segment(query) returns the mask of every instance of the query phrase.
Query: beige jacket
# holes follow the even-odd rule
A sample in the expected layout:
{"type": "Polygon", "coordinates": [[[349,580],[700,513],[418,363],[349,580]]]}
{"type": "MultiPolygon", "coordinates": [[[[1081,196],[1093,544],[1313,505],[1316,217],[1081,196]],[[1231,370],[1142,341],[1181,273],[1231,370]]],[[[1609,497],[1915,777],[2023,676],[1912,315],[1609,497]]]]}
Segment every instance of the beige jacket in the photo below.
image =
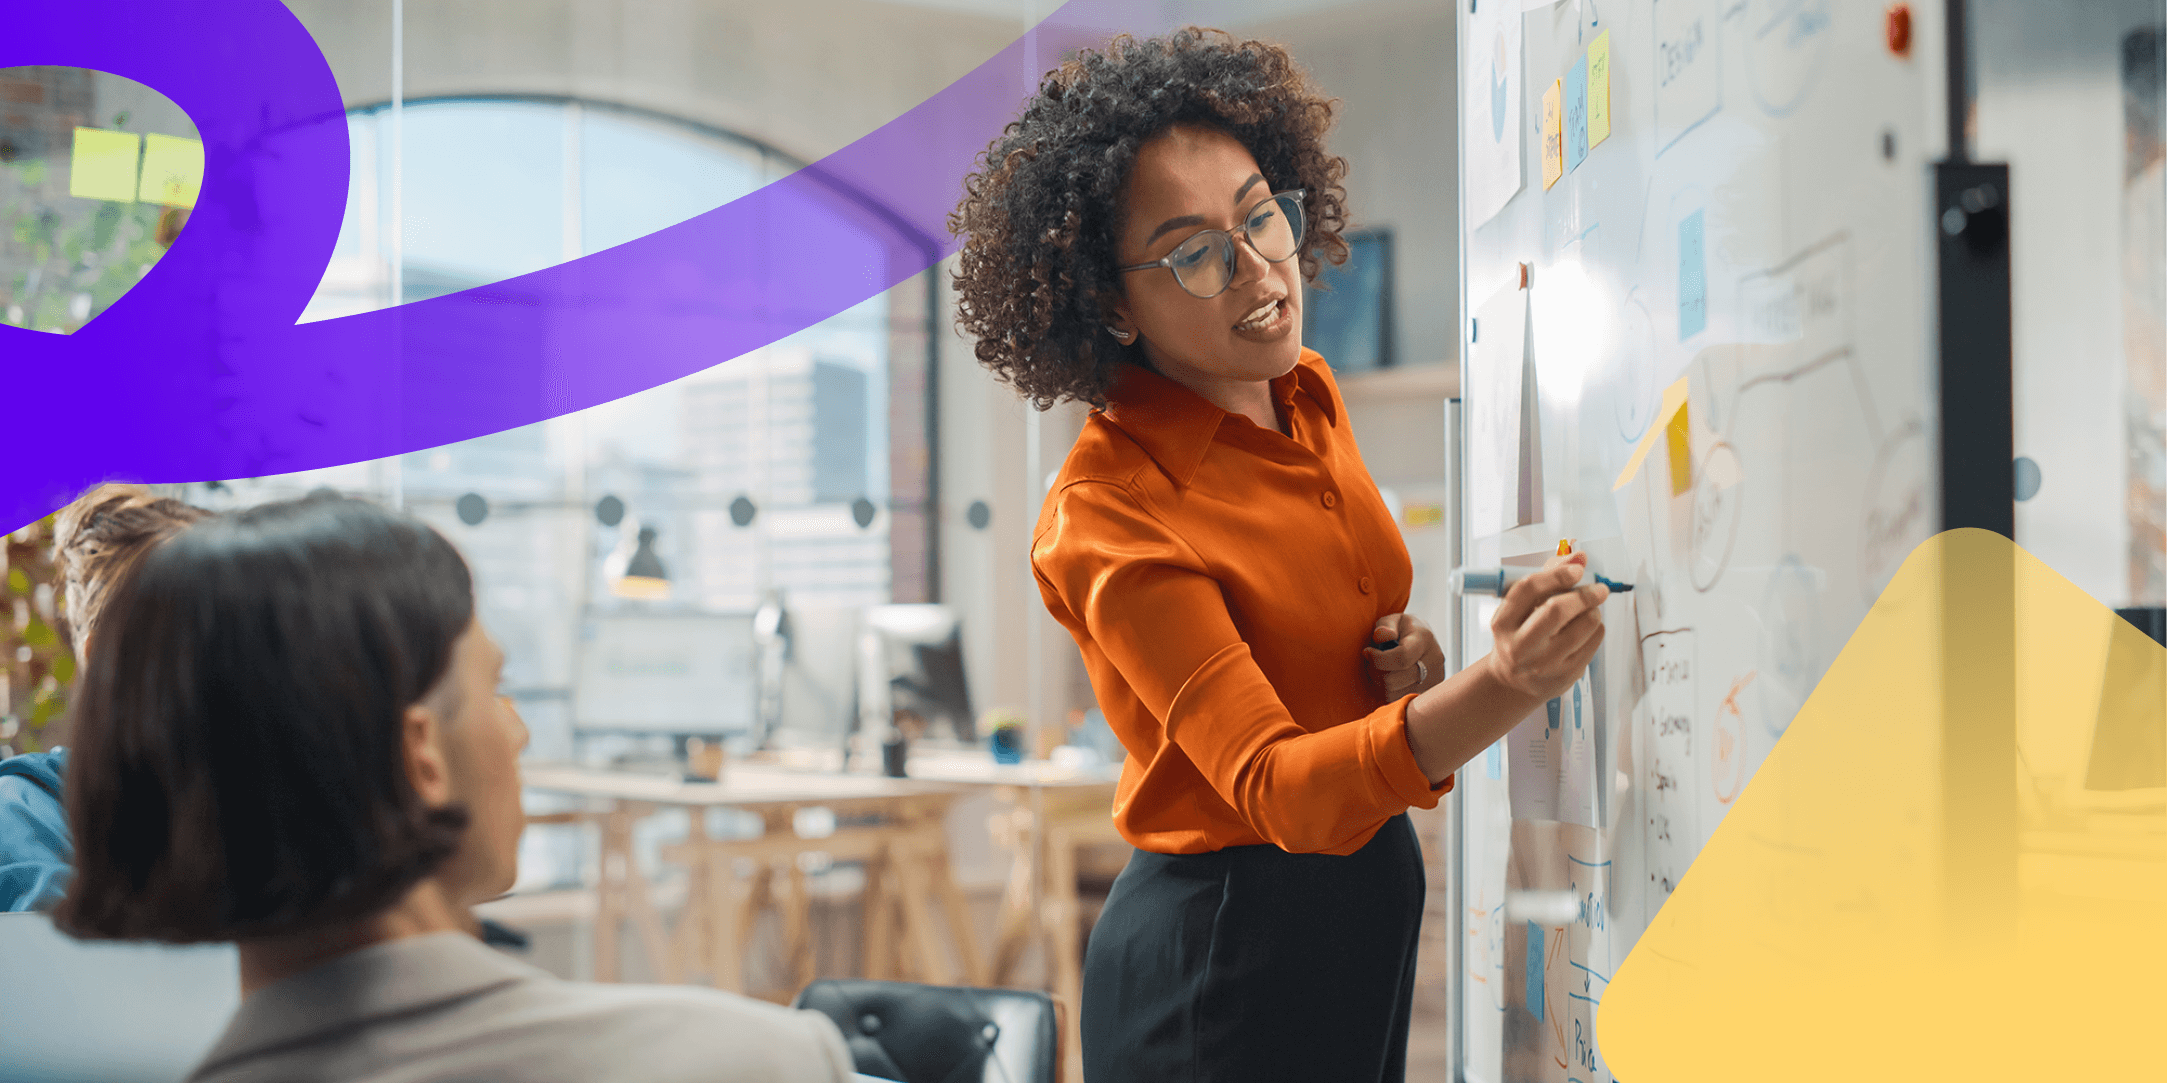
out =
{"type": "Polygon", "coordinates": [[[826,1083],[851,1079],[851,1060],[837,1030],[828,1018],[706,988],[593,984],[564,981],[505,956],[462,933],[442,933],[379,943],[267,987],[246,998],[211,1051],[190,1077],[191,1083],[511,1083],[588,1083],[602,1079],[635,1083],[826,1083]]]}

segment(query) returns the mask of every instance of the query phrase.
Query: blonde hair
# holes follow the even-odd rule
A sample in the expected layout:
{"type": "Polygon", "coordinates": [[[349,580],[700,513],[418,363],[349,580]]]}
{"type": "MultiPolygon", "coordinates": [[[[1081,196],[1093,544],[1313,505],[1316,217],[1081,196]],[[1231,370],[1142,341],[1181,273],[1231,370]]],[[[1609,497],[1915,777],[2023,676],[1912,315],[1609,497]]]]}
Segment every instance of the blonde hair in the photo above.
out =
{"type": "Polygon", "coordinates": [[[113,586],[149,549],[212,513],[172,498],[162,497],[140,484],[104,483],[91,488],[56,514],[54,526],[54,558],[61,574],[65,619],[80,653],[113,586]]]}

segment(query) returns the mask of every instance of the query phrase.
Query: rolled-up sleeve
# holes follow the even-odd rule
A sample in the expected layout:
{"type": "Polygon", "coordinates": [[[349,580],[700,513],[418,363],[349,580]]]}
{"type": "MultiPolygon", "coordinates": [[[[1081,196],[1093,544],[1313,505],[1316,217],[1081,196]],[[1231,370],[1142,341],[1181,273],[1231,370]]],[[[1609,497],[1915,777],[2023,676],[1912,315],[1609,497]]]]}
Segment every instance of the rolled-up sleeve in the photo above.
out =
{"type": "Polygon", "coordinates": [[[1433,788],[1418,767],[1405,737],[1407,695],[1354,719],[1308,719],[1297,723],[1242,639],[1219,585],[1200,556],[1130,491],[1115,482],[1074,483],[1059,494],[1032,555],[1049,607],[1089,638],[1217,794],[1263,839],[1291,852],[1349,853],[1361,846],[1383,822],[1411,806],[1432,808],[1449,785],[1433,788]]]}

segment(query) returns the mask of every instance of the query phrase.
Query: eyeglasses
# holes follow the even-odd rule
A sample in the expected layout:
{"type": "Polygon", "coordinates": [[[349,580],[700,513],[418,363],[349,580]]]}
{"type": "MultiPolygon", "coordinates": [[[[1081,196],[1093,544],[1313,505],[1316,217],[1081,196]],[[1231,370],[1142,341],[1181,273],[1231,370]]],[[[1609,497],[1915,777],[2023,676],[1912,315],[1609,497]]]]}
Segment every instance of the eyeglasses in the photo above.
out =
{"type": "Polygon", "coordinates": [[[1302,203],[1307,191],[1298,189],[1272,194],[1252,207],[1242,224],[1231,232],[1209,228],[1193,234],[1161,260],[1116,269],[1122,273],[1163,267],[1170,270],[1183,290],[1201,299],[1213,298],[1226,290],[1233,281],[1236,259],[1235,234],[1241,234],[1261,257],[1272,263],[1281,263],[1295,255],[1305,232],[1302,203]]]}

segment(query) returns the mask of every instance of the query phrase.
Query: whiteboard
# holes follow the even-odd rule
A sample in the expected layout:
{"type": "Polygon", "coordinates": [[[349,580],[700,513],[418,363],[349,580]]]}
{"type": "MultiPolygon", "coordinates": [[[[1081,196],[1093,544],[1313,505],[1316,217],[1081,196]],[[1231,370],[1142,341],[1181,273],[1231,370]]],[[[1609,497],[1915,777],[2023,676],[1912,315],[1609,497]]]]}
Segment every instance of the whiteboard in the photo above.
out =
{"type": "Polygon", "coordinates": [[[700,734],[744,732],[751,728],[756,704],[755,648],[750,614],[593,614],[583,623],[573,707],[577,729],[615,729],[649,733],[700,734]]]}
{"type": "MultiPolygon", "coordinates": [[[[1466,1080],[1609,1081],[1594,1021],[1606,984],[1902,560],[1938,522],[1932,453],[1930,159],[1939,153],[1939,61],[1918,44],[1908,59],[1886,49],[1882,4],[1851,0],[1481,0],[1459,18],[1463,83],[1460,122],[1463,191],[1512,192],[1495,214],[1463,212],[1464,551],[1471,566],[1539,562],[1563,537],[1577,539],[1599,572],[1637,587],[1606,606],[1606,645],[1580,686],[1460,772],[1457,1057],[1466,1080]]],[[[1461,606],[1466,658],[1486,653],[1492,601],[1461,606]]],[[[1915,43],[1939,40],[1932,5],[1912,5],[1915,43]]]]}

